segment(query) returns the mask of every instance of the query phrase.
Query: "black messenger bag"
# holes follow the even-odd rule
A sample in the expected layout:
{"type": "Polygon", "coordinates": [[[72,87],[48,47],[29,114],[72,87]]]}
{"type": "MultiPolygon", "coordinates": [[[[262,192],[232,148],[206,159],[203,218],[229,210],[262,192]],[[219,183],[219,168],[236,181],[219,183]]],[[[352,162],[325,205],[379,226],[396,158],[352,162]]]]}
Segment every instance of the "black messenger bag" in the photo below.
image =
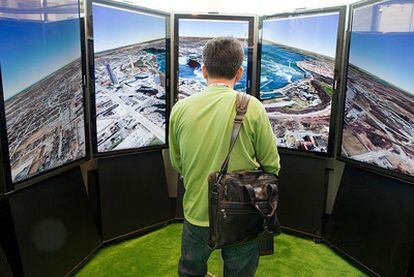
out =
{"type": "Polygon", "coordinates": [[[212,248],[221,248],[229,246],[240,245],[255,239],[262,233],[266,232],[271,233],[280,233],[280,228],[276,212],[278,200],[278,180],[276,175],[265,173],[261,170],[252,170],[227,173],[227,169],[231,153],[236,141],[243,123],[244,116],[246,112],[250,96],[244,93],[238,93],[236,101],[236,115],[234,123],[229,151],[223,164],[219,172],[211,173],[208,178],[209,192],[209,246],[212,248]]]}

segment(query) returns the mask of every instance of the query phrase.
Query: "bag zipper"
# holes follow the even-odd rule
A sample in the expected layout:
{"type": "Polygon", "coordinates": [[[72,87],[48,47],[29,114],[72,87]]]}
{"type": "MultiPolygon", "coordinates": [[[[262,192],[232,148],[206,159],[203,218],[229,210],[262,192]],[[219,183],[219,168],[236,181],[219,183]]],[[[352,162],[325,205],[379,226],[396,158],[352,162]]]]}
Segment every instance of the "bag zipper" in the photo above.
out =
{"type": "Polygon", "coordinates": [[[242,209],[238,210],[226,209],[222,208],[220,211],[222,214],[223,219],[226,219],[228,214],[250,214],[257,213],[257,211],[256,210],[248,209],[242,209]]]}

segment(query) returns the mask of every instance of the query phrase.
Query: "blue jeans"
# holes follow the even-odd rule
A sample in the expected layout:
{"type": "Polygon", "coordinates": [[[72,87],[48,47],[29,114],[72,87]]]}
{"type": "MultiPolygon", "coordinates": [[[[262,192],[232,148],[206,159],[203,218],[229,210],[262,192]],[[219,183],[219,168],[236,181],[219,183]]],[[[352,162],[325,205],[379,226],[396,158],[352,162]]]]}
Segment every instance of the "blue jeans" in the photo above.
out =
{"type": "MultiPolygon", "coordinates": [[[[178,271],[180,277],[196,277],[194,276],[204,277],[207,272],[207,262],[212,252],[208,245],[209,227],[201,227],[190,224],[188,221],[184,220],[182,236],[181,255],[179,262],[178,271]]],[[[257,242],[252,242],[241,246],[229,247],[222,249],[222,257],[224,261],[224,277],[252,277],[254,276],[258,266],[259,256],[259,247],[257,242]]]]}

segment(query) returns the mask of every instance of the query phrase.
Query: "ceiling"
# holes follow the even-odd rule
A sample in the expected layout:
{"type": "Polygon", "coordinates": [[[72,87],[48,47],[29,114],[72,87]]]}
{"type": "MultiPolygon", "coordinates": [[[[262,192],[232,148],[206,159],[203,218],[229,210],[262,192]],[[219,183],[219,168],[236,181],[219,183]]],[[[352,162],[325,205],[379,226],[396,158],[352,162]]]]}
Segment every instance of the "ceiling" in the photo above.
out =
{"type": "Polygon", "coordinates": [[[239,14],[257,14],[262,15],[288,11],[292,11],[296,9],[309,8],[316,8],[334,6],[356,2],[359,0],[276,0],[254,0],[250,1],[244,0],[195,0],[191,1],[187,0],[156,0],[131,0],[125,1],[123,1],[146,7],[177,12],[190,12],[194,13],[201,12],[213,12],[239,14]]]}

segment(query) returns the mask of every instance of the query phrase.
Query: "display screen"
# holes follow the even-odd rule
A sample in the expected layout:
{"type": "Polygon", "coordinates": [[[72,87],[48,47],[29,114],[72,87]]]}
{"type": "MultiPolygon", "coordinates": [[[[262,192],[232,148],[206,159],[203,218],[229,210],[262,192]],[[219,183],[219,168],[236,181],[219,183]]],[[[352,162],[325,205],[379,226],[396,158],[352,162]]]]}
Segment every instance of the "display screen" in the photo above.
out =
{"type": "Polygon", "coordinates": [[[323,153],[327,153],[329,140],[332,96],[334,92],[333,88],[339,17],[339,11],[334,13],[316,14],[283,18],[270,18],[263,21],[262,37],[260,83],[260,97],[268,113],[269,118],[276,137],[278,146],[286,148],[323,153]]]}
{"type": "Polygon", "coordinates": [[[414,0],[410,1],[383,1],[379,3],[354,9],[350,43],[347,87],[342,139],[342,156],[360,162],[414,177],[414,40],[414,0]]]}
{"type": "Polygon", "coordinates": [[[202,74],[201,68],[202,66],[202,50],[207,41],[215,37],[230,36],[239,39],[245,50],[245,57],[242,66],[244,70],[242,78],[235,86],[235,90],[246,92],[247,88],[247,78],[249,34],[249,21],[193,19],[179,18],[178,35],[179,44],[178,55],[178,99],[182,99],[204,90],[207,83],[202,74]]]}
{"type": "Polygon", "coordinates": [[[9,157],[12,181],[18,182],[39,174],[82,158],[86,156],[85,141],[84,104],[82,84],[81,43],[79,11],[79,3],[75,0],[52,1],[43,3],[37,0],[0,1],[0,62],[2,75],[9,157]]]}
{"type": "Polygon", "coordinates": [[[165,145],[166,139],[166,71],[167,55],[166,51],[167,39],[167,17],[93,3],[93,16],[95,67],[96,140],[98,152],[104,152],[133,149],[154,146],[165,145]]]}

